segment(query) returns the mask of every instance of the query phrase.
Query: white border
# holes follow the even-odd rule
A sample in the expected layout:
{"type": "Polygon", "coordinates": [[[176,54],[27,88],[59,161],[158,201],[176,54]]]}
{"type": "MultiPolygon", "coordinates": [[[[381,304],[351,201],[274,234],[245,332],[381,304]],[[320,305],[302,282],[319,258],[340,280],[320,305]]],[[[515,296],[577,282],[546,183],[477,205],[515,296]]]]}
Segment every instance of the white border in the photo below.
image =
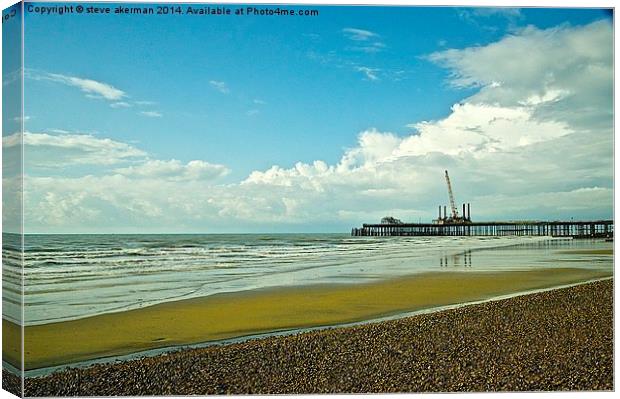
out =
{"type": "MultiPolygon", "coordinates": [[[[451,0],[447,2],[426,0],[403,1],[395,0],[323,0],[305,1],[295,0],[285,1],[263,0],[254,0],[245,2],[236,0],[203,1],[198,0],[169,0],[158,3],[201,3],[224,4],[244,4],[248,3],[261,4],[339,5],[378,5],[382,6],[393,5],[416,6],[467,6],[522,7],[592,8],[615,8],[615,2],[610,0],[592,0],[587,2],[576,0],[524,0],[505,2],[499,2],[499,0],[451,0]]],[[[504,398],[533,398],[554,396],[564,398],[599,397],[615,397],[614,393],[589,392],[585,393],[571,392],[557,392],[553,393],[517,393],[461,394],[469,397],[504,398]]],[[[618,171],[615,161],[615,155],[618,149],[618,143],[614,140],[614,221],[615,219],[615,210],[619,203],[615,194],[615,177],[618,171]]],[[[619,323],[617,310],[615,311],[614,342],[614,348],[618,340],[619,323]]],[[[617,62],[618,50],[615,29],[614,30],[614,73],[617,62]]],[[[320,396],[312,395],[282,395],[286,398],[315,398],[320,396]]],[[[6,0],[0,0],[1,9],[4,9],[16,3],[16,1],[6,0]]],[[[614,368],[614,387],[620,367],[615,357],[614,368]]],[[[15,397],[2,389],[0,393],[0,399],[15,397]]],[[[73,3],[108,2],[119,2],[114,0],[104,1],[85,0],[87,1],[77,1],[73,3]]],[[[387,397],[389,395],[355,395],[366,398],[387,397]]],[[[124,3],[157,3],[157,1],[143,1],[131,0],[124,3]]],[[[401,394],[407,397],[419,397],[423,394],[401,394]]],[[[451,395],[453,394],[433,394],[433,397],[451,395]]],[[[618,109],[614,101],[614,117],[618,109]]],[[[617,254],[618,247],[615,241],[614,250],[617,254]]],[[[331,395],[335,397],[345,398],[345,395],[331,395]]],[[[616,82],[614,78],[614,99],[615,95],[616,82]]],[[[1,94],[1,85],[0,88],[0,106],[2,105],[1,94]]],[[[0,150],[0,166],[3,159],[0,150]]],[[[31,2],[43,2],[40,0],[34,0],[31,2]]],[[[615,133],[615,117],[614,119],[614,139],[615,133]]],[[[616,290],[614,290],[614,299],[616,296],[616,290]]],[[[1,50],[0,52],[0,66],[1,64],[1,50]]],[[[0,197],[2,192],[0,184],[0,197]]],[[[2,241],[0,235],[0,246],[2,241]]]]}

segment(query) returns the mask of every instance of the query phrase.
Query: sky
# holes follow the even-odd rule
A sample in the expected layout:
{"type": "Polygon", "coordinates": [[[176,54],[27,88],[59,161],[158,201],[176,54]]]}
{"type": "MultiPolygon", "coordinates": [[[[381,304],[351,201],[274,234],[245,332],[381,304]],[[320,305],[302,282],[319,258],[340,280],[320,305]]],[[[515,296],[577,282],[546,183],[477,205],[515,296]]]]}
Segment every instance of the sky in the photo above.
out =
{"type": "MultiPolygon", "coordinates": [[[[293,8],[318,10],[318,16],[89,15],[85,14],[43,15],[26,12],[24,70],[24,197],[26,233],[176,233],[345,232],[364,223],[373,223],[388,215],[410,222],[429,222],[437,216],[437,206],[449,204],[443,170],[449,170],[457,203],[470,202],[473,221],[527,219],[550,220],[611,218],[613,214],[613,24],[611,12],[596,9],[306,6],[293,8]]],[[[20,144],[17,124],[4,120],[4,156],[20,144]]],[[[18,179],[4,168],[4,191],[16,187],[18,179]]],[[[3,86],[10,87],[5,73],[3,86]]]]}

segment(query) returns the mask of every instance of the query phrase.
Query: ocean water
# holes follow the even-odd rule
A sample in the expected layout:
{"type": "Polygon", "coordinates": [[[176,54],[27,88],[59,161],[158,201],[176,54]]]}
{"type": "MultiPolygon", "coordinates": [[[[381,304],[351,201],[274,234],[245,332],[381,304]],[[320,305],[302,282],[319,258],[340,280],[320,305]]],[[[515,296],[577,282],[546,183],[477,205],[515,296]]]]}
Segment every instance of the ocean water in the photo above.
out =
{"type": "Polygon", "coordinates": [[[138,308],[164,302],[228,292],[297,285],[357,283],[431,271],[478,271],[521,270],[529,268],[560,267],[613,268],[611,256],[562,253],[566,249],[612,249],[612,242],[554,239],[539,237],[351,237],[345,234],[179,235],[26,235],[24,246],[24,269],[20,268],[19,235],[3,234],[3,318],[19,323],[22,317],[20,309],[21,272],[24,278],[24,325],[33,325],[80,318],[98,314],[138,308]]]}

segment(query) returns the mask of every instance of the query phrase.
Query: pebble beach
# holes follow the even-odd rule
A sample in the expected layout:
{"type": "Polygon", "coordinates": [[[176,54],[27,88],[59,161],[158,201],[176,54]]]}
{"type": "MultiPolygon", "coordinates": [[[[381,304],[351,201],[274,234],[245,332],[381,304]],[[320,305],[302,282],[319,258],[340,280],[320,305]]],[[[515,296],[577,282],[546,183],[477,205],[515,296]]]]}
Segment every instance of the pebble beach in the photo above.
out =
{"type": "MultiPolygon", "coordinates": [[[[67,369],[47,376],[26,378],[25,396],[175,395],[406,392],[609,390],[613,390],[613,279],[601,281],[399,319],[341,328],[333,328],[287,336],[257,339],[240,343],[196,349],[187,349],[152,357],[82,368],[67,369]]],[[[2,383],[11,384],[11,376],[5,372],[2,383]]]]}

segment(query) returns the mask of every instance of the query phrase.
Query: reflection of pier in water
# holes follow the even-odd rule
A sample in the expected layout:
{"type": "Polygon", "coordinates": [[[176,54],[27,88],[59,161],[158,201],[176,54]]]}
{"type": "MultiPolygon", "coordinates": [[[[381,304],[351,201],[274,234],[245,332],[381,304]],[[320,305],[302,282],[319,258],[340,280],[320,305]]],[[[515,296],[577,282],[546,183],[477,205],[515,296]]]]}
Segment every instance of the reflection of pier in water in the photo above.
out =
{"type": "Polygon", "coordinates": [[[451,267],[472,267],[472,263],[471,256],[472,250],[466,250],[466,251],[449,256],[445,255],[440,258],[440,268],[451,267]]]}

